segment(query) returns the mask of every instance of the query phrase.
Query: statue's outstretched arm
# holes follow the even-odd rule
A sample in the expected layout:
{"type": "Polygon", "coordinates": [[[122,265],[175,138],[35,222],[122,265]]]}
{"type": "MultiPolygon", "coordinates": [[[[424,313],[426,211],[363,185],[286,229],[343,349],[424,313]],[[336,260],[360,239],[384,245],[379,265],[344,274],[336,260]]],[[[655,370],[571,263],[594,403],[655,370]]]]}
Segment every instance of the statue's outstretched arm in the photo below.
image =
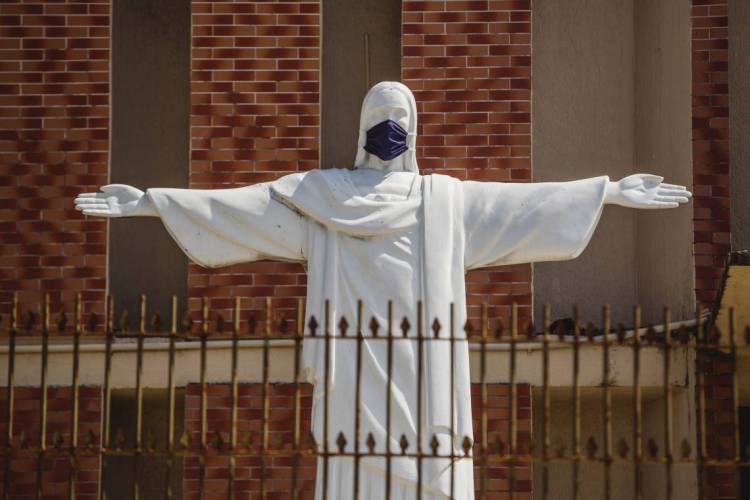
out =
{"type": "Polygon", "coordinates": [[[692,194],[683,186],[663,183],[663,177],[650,174],[634,174],[615,182],[608,182],[604,202],[608,204],[613,204],[631,208],[650,209],[674,208],[688,201],[692,194]]]}
{"type": "Polygon", "coordinates": [[[135,187],[123,184],[110,184],[101,187],[99,192],[87,193],[80,194],[75,200],[76,209],[87,215],[106,217],[124,217],[147,216],[159,217],[159,213],[148,195],[135,187]]]}

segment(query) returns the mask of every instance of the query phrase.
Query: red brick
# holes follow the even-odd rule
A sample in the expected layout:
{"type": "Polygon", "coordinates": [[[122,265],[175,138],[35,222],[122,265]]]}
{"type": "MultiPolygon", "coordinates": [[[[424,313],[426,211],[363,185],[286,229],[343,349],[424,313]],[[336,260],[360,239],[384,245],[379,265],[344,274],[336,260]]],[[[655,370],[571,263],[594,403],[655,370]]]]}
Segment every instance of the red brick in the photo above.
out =
{"type": "MultiPolygon", "coordinates": [[[[72,208],[72,199],[76,192],[93,190],[107,181],[106,158],[108,147],[108,120],[96,121],[96,117],[108,117],[109,70],[108,31],[101,37],[89,38],[88,31],[109,24],[108,5],[98,16],[85,4],[60,5],[55,3],[24,4],[2,3],[0,7],[4,38],[0,47],[13,47],[24,50],[9,51],[0,58],[7,65],[15,61],[16,67],[8,66],[0,82],[4,95],[4,104],[3,113],[7,118],[0,118],[0,133],[9,138],[0,148],[13,155],[0,156],[0,177],[7,176],[7,186],[33,186],[22,194],[23,203],[14,203],[2,219],[9,221],[27,221],[33,210],[43,212],[46,223],[25,234],[34,235],[34,241],[6,243],[6,254],[46,256],[50,258],[74,255],[86,251],[93,257],[104,257],[104,245],[86,245],[87,241],[101,241],[107,224],[100,220],[76,227],[84,218],[72,208]],[[61,164],[76,164],[76,175],[63,171],[30,178],[26,174],[41,173],[42,168],[52,169],[61,164]],[[45,189],[44,185],[66,185],[72,188],[63,191],[45,189]],[[24,171],[18,171],[16,161],[24,161],[24,171]],[[23,20],[14,14],[24,12],[23,20]],[[66,243],[57,246],[50,242],[66,243]]],[[[63,297],[61,286],[68,284],[83,287],[83,282],[37,279],[50,274],[59,265],[48,260],[26,263],[12,287],[21,290],[34,290],[36,294],[24,294],[23,308],[35,308],[45,291],[54,297],[63,297]]],[[[80,273],[93,278],[94,287],[84,307],[86,313],[103,311],[105,265],[103,259],[95,264],[78,264],[80,273]]],[[[4,294],[0,301],[0,308],[7,311],[11,294],[4,294]]],[[[67,303],[64,307],[70,312],[73,304],[67,303]]]]}
{"type": "MultiPolygon", "coordinates": [[[[293,2],[286,3],[246,2],[227,5],[193,0],[193,24],[212,31],[193,32],[192,43],[193,58],[191,134],[191,187],[202,188],[223,187],[270,180],[289,172],[310,168],[318,158],[320,9],[318,1],[300,4],[293,2]]],[[[252,294],[252,299],[243,301],[243,309],[259,306],[265,296],[298,298],[304,295],[304,287],[290,285],[304,283],[302,266],[290,266],[280,271],[278,267],[249,264],[211,270],[190,263],[188,273],[190,297],[209,296],[213,310],[228,317],[234,296],[252,294]],[[264,285],[247,287],[251,283],[264,285]]],[[[191,308],[195,313],[200,301],[190,301],[191,308]]]]}
{"type": "MultiPolygon", "coordinates": [[[[11,498],[27,498],[35,493],[37,466],[36,455],[18,448],[20,436],[24,432],[29,438],[32,446],[36,446],[39,440],[40,404],[40,389],[36,387],[16,387],[14,393],[13,436],[16,447],[15,455],[11,463],[12,474],[10,492],[11,498]]],[[[69,387],[49,387],[48,392],[47,443],[49,447],[47,458],[43,463],[43,482],[42,491],[45,496],[67,493],[70,463],[66,447],[59,451],[54,448],[56,430],[61,433],[65,447],[70,443],[71,393],[69,387]]],[[[88,438],[88,430],[92,428],[97,444],[101,417],[98,402],[101,395],[101,387],[81,387],[79,405],[79,445],[86,443],[88,438]]],[[[99,455],[87,456],[82,452],[79,457],[76,475],[77,498],[88,499],[98,499],[99,455]]],[[[0,401],[6,402],[7,397],[7,389],[0,388],[0,401]]],[[[6,433],[6,422],[4,418],[0,425],[0,432],[6,433]]]]}

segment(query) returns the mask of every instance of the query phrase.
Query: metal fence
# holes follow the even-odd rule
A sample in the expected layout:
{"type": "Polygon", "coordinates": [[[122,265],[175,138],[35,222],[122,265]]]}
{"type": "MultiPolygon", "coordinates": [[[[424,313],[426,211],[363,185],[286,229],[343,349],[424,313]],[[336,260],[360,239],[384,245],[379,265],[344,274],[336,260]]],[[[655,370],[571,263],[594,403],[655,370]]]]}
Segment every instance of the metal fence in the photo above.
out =
{"type": "MultiPolygon", "coordinates": [[[[117,456],[132,457],[135,479],[131,496],[140,497],[140,462],[151,455],[166,460],[165,493],[171,499],[173,479],[181,474],[174,465],[179,457],[197,457],[200,463],[199,490],[204,491],[206,457],[209,452],[228,457],[227,498],[235,498],[236,459],[249,456],[260,459],[259,495],[266,498],[266,470],[272,457],[285,456],[293,460],[290,498],[299,497],[298,463],[306,457],[322,457],[325,468],[331,456],[353,457],[355,470],[352,498],[358,498],[358,470],[361,457],[380,456],[390,465],[393,457],[411,457],[418,462],[435,457],[457,460],[471,456],[478,471],[475,482],[479,498],[486,496],[488,480],[487,471],[491,465],[507,467],[510,495],[513,499],[516,468],[531,464],[541,469],[541,482],[535,496],[549,498],[549,466],[557,461],[571,464],[570,486],[573,498],[581,498],[581,464],[600,463],[604,471],[604,499],[613,496],[611,468],[618,464],[631,466],[635,498],[643,497],[641,468],[648,464],[662,467],[666,498],[674,498],[673,469],[678,464],[694,464],[700,481],[708,467],[719,467],[738,472],[746,466],[739,440],[737,354],[750,340],[750,329],[740,336],[735,330],[732,310],[725,345],[719,332],[700,310],[694,320],[675,327],[666,308],[661,325],[642,327],[640,307],[632,309],[632,328],[610,325],[610,308],[604,306],[600,324],[582,323],[574,306],[571,321],[551,322],[549,307],[545,307],[541,328],[519,324],[518,309],[514,303],[509,320],[488,322],[486,305],[481,308],[481,321],[465,323],[460,339],[450,324],[450,336],[438,337],[443,326],[436,322],[425,328],[421,318],[412,326],[407,319],[393,318],[391,304],[386,326],[361,316],[350,320],[329,318],[327,302],[323,318],[306,321],[301,299],[294,318],[275,319],[270,298],[261,317],[240,322],[240,298],[236,299],[232,319],[209,315],[208,302],[203,300],[200,320],[194,321],[187,315],[179,319],[177,299],[173,297],[171,315],[166,321],[157,315],[147,316],[146,296],[141,297],[137,329],[130,329],[127,311],[115,319],[113,298],[107,300],[106,320],[98,324],[94,317],[84,318],[79,294],[71,322],[63,313],[52,319],[48,295],[36,313],[20,314],[16,299],[5,323],[7,374],[3,477],[4,498],[9,498],[14,479],[12,463],[22,455],[36,457],[36,498],[43,495],[43,462],[48,454],[65,455],[69,461],[68,496],[76,497],[76,469],[82,456],[100,457],[102,476],[107,475],[108,459],[117,456]],[[479,355],[479,428],[474,429],[476,440],[458,436],[463,454],[442,452],[434,435],[429,450],[401,435],[398,450],[391,447],[390,396],[384,403],[388,417],[386,451],[378,452],[372,435],[365,437],[366,449],[360,447],[359,375],[354,407],[332,411],[355,411],[355,442],[347,444],[344,434],[329,428],[329,408],[323,413],[325,436],[322,445],[302,432],[300,363],[303,337],[317,337],[325,342],[326,370],[329,363],[329,344],[336,328],[336,339],[356,342],[357,375],[361,374],[362,341],[388,343],[388,394],[391,390],[392,353],[401,339],[422,342],[468,342],[479,355]],[[733,443],[730,449],[708,450],[706,443],[706,387],[703,360],[719,351],[732,362],[733,443]],[[269,392],[270,346],[278,338],[294,343],[294,378],[292,443],[272,447],[269,441],[269,392]],[[262,342],[262,410],[259,443],[243,442],[238,431],[238,344],[247,338],[262,342]],[[150,431],[143,426],[144,340],[161,337],[168,344],[166,400],[168,420],[162,447],[153,445],[150,431]],[[104,343],[101,424],[100,433],[90,432],[84,443],[79,441],[80,340],[99,334],[104,343]],[[112,357],[115,340],[127,338],[135,344],[134,403],[135,407],[134,438],[130,443],[120,436],[111,440],[112,357]],[[18,339],[32,339],[40,344],[38,435],[16,434],[14,423],[18,339]],[[199,345],[200,420],[197,444],[188,432],[176,436],[176,345],[193,342],[199,345]],[[72,346],[72,371],[70,381],[69,438],[48,438],[48,358],[51,339],[72,346]],[[230,342],[231,358],[229,373],[231,408],[228,441],[215,443],[210,440],[207,369],[211,342],[230,342]],[[675,435],[671,352],[682,348],[695,355],[696,438],[675,435]],[[541,363],[531,368],[541,373],[540,406],[541,433],[522,442],[518,434],[519,353],[532,345],[541,352],[541,363]],[[572,363],[570,390],[572,425],[569,430],[572,446],[552,445],[551,426],[550,351],[564,348],[572,363]],[[601,418],[604,432],[598,437],[585,435],[581,425],[581,350],[588,345],[597,345],[601,353],[601,418]],[[632,437],[614,443],[611,371],[612,349],[629,349],[631,362],[632,437]],[[661,355],[663,422],[663,440],[644,439],[641,382],[643,352],[654,351],[661,355]],[[505,431],[491,438],[488,429],[488,395],[487,368],[488,350],[503,349],[508,357],[509,414],[505,431]],[[329,449],[328,432],[337,433],[336,449],[329,449]],[[416,328],[416,339],[407,334],[416,328]]],[[[451,349],[451,388],[453,393],[455,350],[451,349]]],[[[422,395],[421,369],[417,387],[422,395]]],[[[423,432],[418,418],[418,437],[423,432]]],[[[421,398],[417,410],[422,415],[421,398]]],[[[423,363],[421,348],[418,363],[423,363]]]]}

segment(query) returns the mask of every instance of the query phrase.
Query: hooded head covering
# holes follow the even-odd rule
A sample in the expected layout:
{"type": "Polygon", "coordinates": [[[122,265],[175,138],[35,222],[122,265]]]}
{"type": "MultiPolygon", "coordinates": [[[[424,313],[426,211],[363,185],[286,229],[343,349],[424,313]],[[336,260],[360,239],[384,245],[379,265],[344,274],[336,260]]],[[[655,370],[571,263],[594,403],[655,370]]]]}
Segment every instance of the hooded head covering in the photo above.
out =
{"type": "Polygon", "coordinates": [[[418,173],[418,168],[416,156],[417,111],[415,99],[410,89],[400,82],[384,81],[375,85],[369,90],[364,99],[361,110],[358,144],[355,162],[355,168],[365,167],[407,172],[418,173]],[[395,121],[407,132],[407,149],[404,153],[389,161],[384,161],[369,153],[364,149],[367,139],[367,131],[374,126],[388,119],[395,121]]]}
{"type": "Polygon", "coordinates": [[[341,169],[318,169],[286,175],[271,183],[271,193],[276,199],[325,226],[352,236],[367,237],[386,234],[411,228],[418,223],[417,213],[422,201],[415,150],[417,119],[416,103],[412,92],[400,82],[380,82],[370,89],[364,99],[361,113],[358,146],[355,166],[381,170],[382,172],[341,169]],[[385,161],[365,151],[368,129],[388,119],[398,123],[407,133],[407,151],[391,160],[385,161]],[[367,184],[384,188],[379,191],[374,189],[363,190],[355,181],[355,177],[367,184]]]}

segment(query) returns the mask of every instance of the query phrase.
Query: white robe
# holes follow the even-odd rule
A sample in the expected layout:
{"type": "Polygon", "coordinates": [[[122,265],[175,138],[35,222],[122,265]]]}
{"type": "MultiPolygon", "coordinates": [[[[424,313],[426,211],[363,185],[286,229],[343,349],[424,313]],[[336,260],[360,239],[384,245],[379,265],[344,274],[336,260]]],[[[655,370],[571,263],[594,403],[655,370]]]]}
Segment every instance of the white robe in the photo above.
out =
{"type": "MultiPolygon", "coordinates": [[[[362,335],[370,337],[370,319],[375,317],[386,334],[388,300],[393,300],[393,334],[400,337],[399,323],[406,316],[412,326],[408,340],[393,340],[391,452],[400,454],[399,439],[403,433],[410,444],[407,451],[415,452],[417,429],[417,302],[424,303],[424,336],[434,335],[430,327],[436,317],[443,326],[440,337],[449,337],[450,305],[455,304],[455,338],[465,338],[465,271],[483,266],[571,259],[583,252],[602,212],[607,176],[568,182],[527,184],[463,181],[446,176],[372,170],[327,169],[291,174],[276,181],[231,189],[201,190],[154,188],[147,190],[170,234],[193,261],[209,268],[262,259],[306,262],[308,277],[306,324],[312,314],[324,330],[324,300],[330,299],[330,333],[337,338],[339,318],[346,316],[351,339],[356,333],[358,298],[363,301],[362,335]]],[[[430,453],[429,443],[434,433],[439,441],[438,454],[447,454],[450,448],[450,429],[454,428],[454,454],[461,455],[463,436],[473,439],[468,347],[466,342],[455,342],[454,426],[450,422],[450,343],[423,341],[422,452],[430,453]]],[[[346,435],[346,451],[353,451],[356,372],[356,341],[333,338],[329,345],[329,451],[334,452],[339,431],[346,435]]],[[[366,452],[366,435],[373,433],[376,452],[385,452],[386,433],[387,341],[367,339],[363,344],[361,369],[360,452],[366,452]]],[[[452,469],[447,459],[422,459],[423,498],[447,498],[451,492],[451,472],[455,499],[473,499],[474,493],[472,457],[456,460],[452,469]]],[[[325,347],[323,339],[306,337],[302,346],[306,379],[314,383],[312,427],[317,443],[323,443],[325,347]]],[[[340,457],[329,460],[327,499],[353,499],[353,459],[340,457]]],[[[360,462],[360,499],[385,498],[385,459],[365,456],[360,462]]],[[[416,459],[393,457],[391,499],[414,498],[418,476],[416,459]]],[[[323,458],[318,463],[316,498],[322,498],[323,458]]]]}

